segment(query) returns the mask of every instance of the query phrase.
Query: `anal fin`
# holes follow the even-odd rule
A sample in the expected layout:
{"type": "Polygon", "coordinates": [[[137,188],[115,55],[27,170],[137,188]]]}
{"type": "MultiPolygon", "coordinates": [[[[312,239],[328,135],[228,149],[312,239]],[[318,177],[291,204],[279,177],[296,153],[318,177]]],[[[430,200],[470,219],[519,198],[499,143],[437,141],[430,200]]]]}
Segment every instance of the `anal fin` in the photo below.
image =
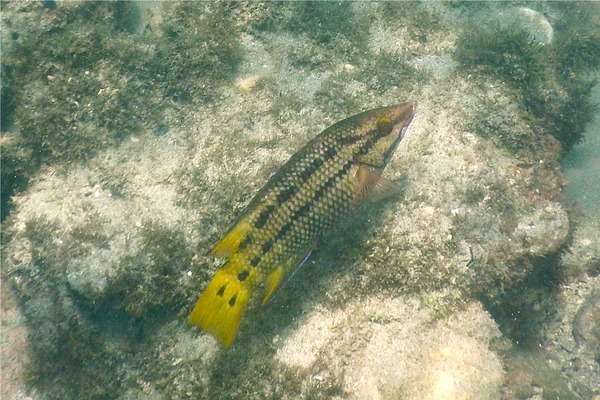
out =
{"type": "Polygon", "coordinates": [[[273,297],[291,278],[295,273],[309,258],[316,244],[316,240],[298,263],[298,258],[293,258],[284,269],[284,267],[279,267],[275,269],[267,276],[266,285],[266,292],[262,303],[263,305],[269,302],[273,297]],[[293,271],[286,276],[286,270],[291,270],[293,271]]]}
{"type": "Polygon", "coordinates": [[[283,280],[285,273],[284,267],[277,267],[276,269],[272,270],[269,274],[266,279],[266,291],[263,300],[262,305],[266,304],[273,296],[276,292],[280,286],[283,280]]]}

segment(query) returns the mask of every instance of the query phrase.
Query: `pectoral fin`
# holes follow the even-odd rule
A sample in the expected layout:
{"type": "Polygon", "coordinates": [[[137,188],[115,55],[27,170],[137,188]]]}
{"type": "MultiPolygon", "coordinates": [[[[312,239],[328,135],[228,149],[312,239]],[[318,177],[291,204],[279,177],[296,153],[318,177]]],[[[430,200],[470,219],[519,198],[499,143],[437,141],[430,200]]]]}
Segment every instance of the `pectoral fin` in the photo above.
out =
{"type": "Polygon", "coordinates": [[[371,167],[362,165],[358,169],[355,176],[355,199],[357,202],[361,202],[365,200],[374,201],[378,201],[398,193],[399,189],[395,183],[385,178],[380,177],[381,171],[371,167]]]}

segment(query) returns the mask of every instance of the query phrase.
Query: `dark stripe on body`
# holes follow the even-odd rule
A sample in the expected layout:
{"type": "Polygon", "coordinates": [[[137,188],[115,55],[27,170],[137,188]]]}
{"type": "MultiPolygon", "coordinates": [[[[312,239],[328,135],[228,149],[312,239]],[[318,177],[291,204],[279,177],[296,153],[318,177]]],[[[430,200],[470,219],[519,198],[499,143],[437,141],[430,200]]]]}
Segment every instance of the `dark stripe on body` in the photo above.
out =
{"type": "Polygon", "coordinates": [[[304,215],[312,209],[312,206],[322,200],[327,191],[334,187],[338,180],[340,178],[347,173],[352,165],[351,161],[343,165],[342,169],[332,176],[315,192],[314,196],[296,210],[289,220],[282,226],[273,238],[263,245],[262,249],[264,255],[271,249],[274,244],[282,239],[286,236],[294,224],[300,220],[304,215]]]}
{"type": "Polygon", "coordinates": [[[254,224],[255,227],[260,229],[261,228],[266,224],[270,215],[275,208],[275,204],[271,204],[264,207],[255,221],[254,224]]]}
{"type": "Polygon", "coordinates": [[[299,173],[300,183],[305,183],[327,160],[324,160],[317,155],[316,154],[316,158],[314,158],[308,166],[299,173]]]}
{"type": "MultiPolygon", "coordinates": [[[[354,159],[348,159],[342,166],[340,170],[330,177],[317,189],[312,197],[294,211],[286,223],[280,227],[275,235],[261,246],[262,254],[263,256],[270,251],[275,243],[283,239],[288,233],[294,224],[300,220],[305,214],[311,210],[313,206],[319,202],[326,195],[327,191],[333,188],[336,184],[349,170],[354,163],[354,159]]],[[[369,142],[365,142],[365,145],[361,146],[360,150],[366,145],[372,146],[369,142]]]]}
{"type": "MultiPolygon", "coordinates": [[[[286,175],[296,172],[300,181],[298,183],[285,186],[282,190],[277,193],[276,197],[275,204],[271,204],[262,209],[259,215],[256,219],[253,225],[257,228],[263,228],[266,224],[269,218],[275,210],[277,205],[281,205],[294,196],[300,189],[300,185],[308,181],[313,174],[325,163],[336,156],[338,152],[338,148],[325,141],[321,142],[323,149],[324,157],[320,157],[318,153],[310,151],[307,152],[307,160],[311,155],[315,157],[307,167],[300,171],[290,171],[285,175],[277,177],[283,181],[290,178],[286,175]]],[[[353,136],[341,136],[335,139],[342,145],[338,147],[343,148],[352,145],[363,138],[355,135],[353,136]]],[[[295,162],[296,167],[301,164],[301,160],[295,162]]],[[[317,150],[314,146],[311,150],[317,150]]]]}
{"type": "MultiPolygon", "coordinates": [[[[276,202],[280,205],[284,203],[288,200],[299,191],[299,186],[297,185],[292,185],[294,186],[289,186],[285,187],[282,191],[279,192],[276,198],[276,202]]],[[[272,208],[269,212],[269,214],[273,211],[272,208]]],[[[267,217],[268,219],[268,214],[267,217]]]]}

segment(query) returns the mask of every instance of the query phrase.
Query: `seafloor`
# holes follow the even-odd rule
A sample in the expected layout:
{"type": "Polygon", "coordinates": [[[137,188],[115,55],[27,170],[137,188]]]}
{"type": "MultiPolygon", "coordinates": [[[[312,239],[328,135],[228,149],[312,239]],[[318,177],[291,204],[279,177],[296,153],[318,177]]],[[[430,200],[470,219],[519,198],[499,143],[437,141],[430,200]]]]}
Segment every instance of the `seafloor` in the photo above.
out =
{"type": "Polygon", "coordinates": [[[2,254],[1,399],[33,399],[600,399],[600,262],[598,69],[600,65],[600,2],[123,2],[1,2],[2,254]],[[309,139],[334,122],[361,111],[405,101],[416,104],[417,114],[384,174],[402,188],[394,197],[368,204],[322,239],[313,255],[268,305],[248,310],[234,345],[225,351],[213,338],[186,324],[187,315],[221,261],[206,253],[272,173],[309,139]]]}

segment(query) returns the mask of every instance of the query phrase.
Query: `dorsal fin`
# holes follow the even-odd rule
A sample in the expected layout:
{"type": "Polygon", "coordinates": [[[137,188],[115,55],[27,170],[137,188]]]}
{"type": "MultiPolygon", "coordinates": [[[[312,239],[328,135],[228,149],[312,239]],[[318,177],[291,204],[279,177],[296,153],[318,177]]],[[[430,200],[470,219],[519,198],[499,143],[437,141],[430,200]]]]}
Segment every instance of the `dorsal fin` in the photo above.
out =
{"type": "Polygon", "coordinates": [[[212,254],[218,257],[229,257],[237,251],[241,242],[247,237],[252,228],[250,224],[246,222],[246,220],[242,219],[234,225],[220,241],[215,244],[211,250],[211,254],[212,254]]]}

